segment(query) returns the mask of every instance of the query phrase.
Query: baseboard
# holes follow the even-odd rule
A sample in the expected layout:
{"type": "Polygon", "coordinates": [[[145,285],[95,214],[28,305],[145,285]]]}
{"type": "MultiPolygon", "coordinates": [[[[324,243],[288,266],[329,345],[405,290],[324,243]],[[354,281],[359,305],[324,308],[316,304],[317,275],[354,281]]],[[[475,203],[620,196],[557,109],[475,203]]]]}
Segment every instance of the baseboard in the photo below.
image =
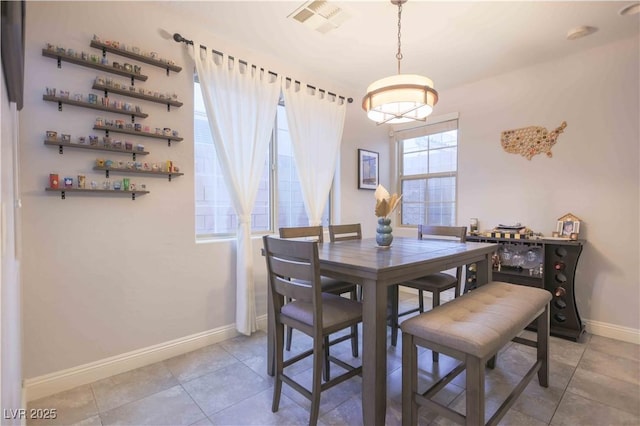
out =
{"type": "Polygon", "coordinates": [[[640,345],[640,330],[592,320],[584,320],[586,331],[591,334],[623,341],[640,345]]]}
{"type": "MultiPolygon", "coordinates": [[[[232,324],[148,347],[49,374],[23,380],[25,403],[31,401],[128,371],[158,362],[213,344],[221,342],[239,335],[234,324],[232,324]]],[[[267,315],[258,317],[258,329],[266,331],[267,315]]]]}

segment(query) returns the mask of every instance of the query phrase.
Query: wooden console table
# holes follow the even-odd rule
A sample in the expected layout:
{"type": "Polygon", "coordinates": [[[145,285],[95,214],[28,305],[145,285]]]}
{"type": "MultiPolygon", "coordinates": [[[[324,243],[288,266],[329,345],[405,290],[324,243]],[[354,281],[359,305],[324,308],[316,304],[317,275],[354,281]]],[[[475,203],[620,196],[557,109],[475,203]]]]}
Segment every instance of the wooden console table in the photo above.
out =
{"type": "MultiPolygon", "coordinates": [[[[584,325],[581,321],[575,300],[575,274],[579,258],[586,240],[527,239],[510,239],[469,235],[466,241],[499,243],[498,255],[501,259],[501,266],[499,270],[494,266],[493,271],[493,280],[544,288],[551,292],[553,297],[551,304],[550,321],[550,335],[578,342],[585,330],[584,325]],[[505,259],[509,253],[511,258],[505,259]]],[[[476,286],[475,266],[467,265],[465,291],[476,286]]]]}

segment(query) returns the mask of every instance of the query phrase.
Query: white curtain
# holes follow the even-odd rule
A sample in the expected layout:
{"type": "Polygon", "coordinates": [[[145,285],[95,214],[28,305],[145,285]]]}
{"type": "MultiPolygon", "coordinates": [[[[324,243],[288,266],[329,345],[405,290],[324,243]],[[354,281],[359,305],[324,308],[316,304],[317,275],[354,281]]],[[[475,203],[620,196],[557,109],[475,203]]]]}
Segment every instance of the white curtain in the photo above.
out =
{"type": "Polygon", "coordinates": [[[322,216],[330,191],[341,143],[346,111],[346,106],[344,102],[340,102],[338,98],[316,90],[311,91],[304,83],[287,85],[287,80],[283,78],[282,83],[288,124],[293,148],[293,152],[306,210],[309,220],[309,225],[314,226],[320,225],[322,216]]]}
{"type": "Polygon", "coordinates": [[[242,65],[236,60],[232,61],[225,55],[221,56],[200,48],[197,42],[191,52],[195,63],[216,151],[238,219],[236,251],[236,329],[247,336],[257,330],[252,250],[251,243],[251,216],[266,158],[280,92],[279,78],[275,78],[266,71],[247,65],[242,65]]]}

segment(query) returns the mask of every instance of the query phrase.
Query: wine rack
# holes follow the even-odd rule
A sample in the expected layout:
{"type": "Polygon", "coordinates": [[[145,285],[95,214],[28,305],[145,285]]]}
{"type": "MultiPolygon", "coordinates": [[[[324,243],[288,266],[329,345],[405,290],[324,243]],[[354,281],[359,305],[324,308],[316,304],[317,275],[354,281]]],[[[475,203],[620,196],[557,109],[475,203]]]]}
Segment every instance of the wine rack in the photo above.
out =
{"type": "MultiPolygon", "coordinates": [[[[494,280],[535,287],[544,288],[552,294],[552,299],[550,305],[550,335],[574,341],[579,341],[585,330],[580,318],[575,298],[575,276],[580,255],[583,249],[584,240],[517,240],[475,236],[467,236],[467,241],[488,242],[497,243],[501,246],[496,255],[497,256],[505,246],[519,246],[528,251],[541,249],[540,268],[530,268],[518,266],[502,266],[498,269],[495,264],[492,273],[494,280]]],[[[467,265],[465,292],[476,287],[476,264],[467,265]]],[[[528,328],[535,329],[535,325],[531,324],[528,328]]]]}

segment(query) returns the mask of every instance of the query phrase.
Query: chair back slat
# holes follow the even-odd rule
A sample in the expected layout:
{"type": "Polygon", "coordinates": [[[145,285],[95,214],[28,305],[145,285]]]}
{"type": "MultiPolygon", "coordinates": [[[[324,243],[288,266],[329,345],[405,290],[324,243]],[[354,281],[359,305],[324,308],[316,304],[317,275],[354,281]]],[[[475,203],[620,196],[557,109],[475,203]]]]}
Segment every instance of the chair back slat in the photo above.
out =
{"type": "Polygon", "coordinates": [[[274,275],[272,276],[273,280],[274,290],[279,294],[285,297],[306,302],[312,302],[313,298],[313,291],[309,282],[292,281],[286,278],[274,275]]]}
{"type": "Polygon", "coordinates": [[[271,271],[276,275],[296,280],[310,282],[314,279],[314,271],[312,265],[308,262],[292,257],[282,257],[279,255],[274,253],[270,259],[271,265],[271,271]]]}
{"type": "Polygon", "coordinates": [[[331,242],[362,239],[361,224],[357,223],[355,224],[329,225],[329,229],[330,239],[331,242]]]}
{"type": "Polygon", "coordinates": [[[308,237],[316,239],[319,243],[323,243],[323,226],[309,226],[307,227],[284,227],[279,229],[280,238],[301,238],[308,237]]]}
{"type": "Polygon", "coordinates": [[[418,239],[424,239],[436,237],[454,237],[461,242],[466,242],[466,226],[459,227],[447,226],[438,226],[418,225],[418,239]]]}

